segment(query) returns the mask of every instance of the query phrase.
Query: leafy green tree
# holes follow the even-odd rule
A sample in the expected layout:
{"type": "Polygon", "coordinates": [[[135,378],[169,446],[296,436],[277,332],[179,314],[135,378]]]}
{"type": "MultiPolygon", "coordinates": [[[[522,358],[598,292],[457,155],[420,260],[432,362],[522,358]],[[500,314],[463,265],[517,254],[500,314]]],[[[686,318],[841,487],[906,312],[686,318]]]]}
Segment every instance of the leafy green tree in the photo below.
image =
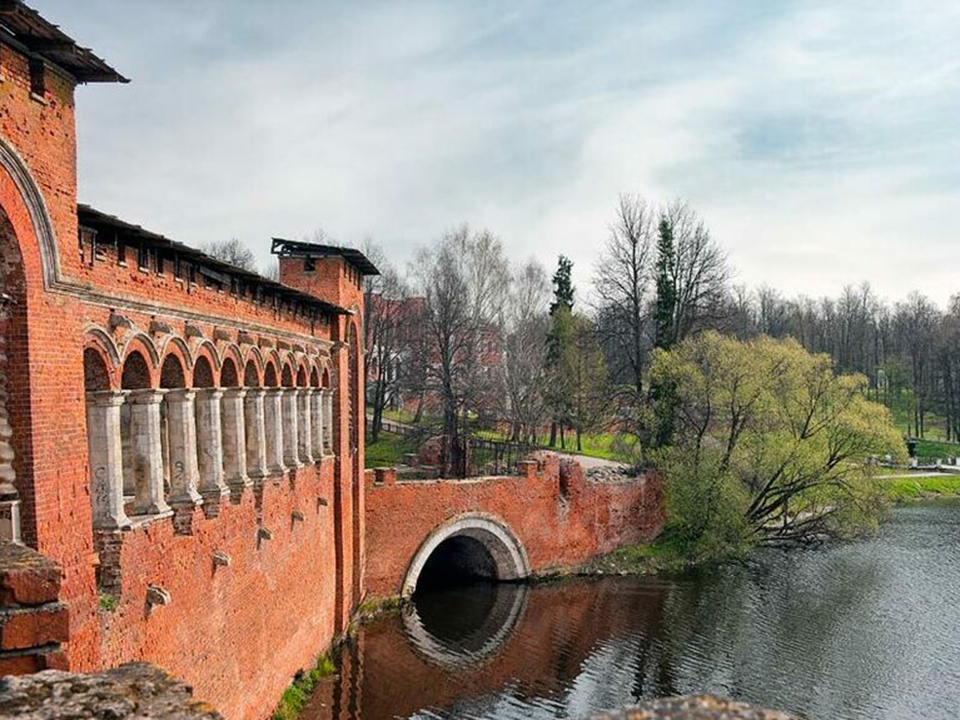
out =
{"type": "Polygon", "coordinates": [[[835,376],[829,356],[811,354],[793,339],[780,341],[764,337],[744,342],[709,331],[684,341],[672,351],[656,350],[652,371],[656,382],[674,387],[674,444],[658,451],[658,465],[667,483],[669,530],[703,554],[727,553],[762,543],[810,542],[829,536],[849,535],[875,528],[885,504],[871,473],[871,457],[890,454],[902,459],[905,448],[886,408],[867,399],[864,376],[835,376]]]}

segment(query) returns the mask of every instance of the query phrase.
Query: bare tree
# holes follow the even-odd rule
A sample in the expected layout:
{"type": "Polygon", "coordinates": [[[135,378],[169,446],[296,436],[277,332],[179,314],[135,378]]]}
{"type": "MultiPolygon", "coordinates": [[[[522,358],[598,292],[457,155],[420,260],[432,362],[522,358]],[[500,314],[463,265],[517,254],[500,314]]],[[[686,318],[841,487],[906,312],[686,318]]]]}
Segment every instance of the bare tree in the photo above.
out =
{"type": "Polygon", "coordinates": [[[215,241],[201,245],[201,250],[211,257],[241,269],[253,272],[257,272],[257,262],[254,253],[241,241],[237,238],[223,241],[215,241]]]}
{"type": "Polygon", "coordinates": [[[279,262],[278,260],[270,261],[263,272],[263,276],[272,281],[279,282],[280,277],[279,262]]]}
{"type": "Polygon", "coordinates": [[[671,266],[673,290],[675,300],[671,336],[666,346],[670,346],[680,342],[696,330],[713,328],[723,319],[727,287],[730,275],[726,254],[713,240],[702,219],[685,202],[677,200],[671,203],[662,213],[662,218],[672,233],[674,248],[674,257],[671,266]]]}
{"type": "Polygon", "coordinates": [[[424,302],[423,324],[429,342],[424,356],[427,386],[439,396],[442,409],[442,429],[445,442],[444,472],[461,473],[464,467],[463,440],[467,424],[473,419],[483,417],[489,410],[497,392],[492,366],[499,361],[499,338],[510,274],[499,240],[488,231],[471,233],[465,225],[440,238],[434,245],[418,253],[413,271],[417,290],[424,302]]]}
{"type": "Polygon", "coordinates": [[[410,304],[406,286],[379,246],[368,240],[365,246],[365,254],[381,271],[380,276],[366,276],[364,288],[364,325],[366,353],[364,357],[364,376],[367,382],[367,403],[371,411],[371,442],[377,442],[382,429],[384,412],[397,400],[401,378],[401,365],[405,362],[404,327],[410,314],[410,304]]]}
{"type": "Polygon", "coordinates": [[[503,357],[499,372],[503,389],[500,398],[500,415],[511,420],[511,440],[534,443],[547,411],[544,395],[546,376],[546,340],[549,327],[548,305],[550,294],[550,286],[546,271],[538,262],[531,260],[514,273],[505,314],[503,345],[503,357]]]}
{"type": "MultiPolygon", "coordinates": [[[[594,270],[594,288],[604,320],[598,324],[604,345],[617,351],[613,356],[623,357],[630,381],[638,396],[642,394],[644,369],[649,351],[648,331],[649,327],[650,274],[656,218],[656,211],[640,196],[625,194],[620,196],[616,217],[594,270]]],[[[608,349],[607,358],[612,357],[608,349]]]]}

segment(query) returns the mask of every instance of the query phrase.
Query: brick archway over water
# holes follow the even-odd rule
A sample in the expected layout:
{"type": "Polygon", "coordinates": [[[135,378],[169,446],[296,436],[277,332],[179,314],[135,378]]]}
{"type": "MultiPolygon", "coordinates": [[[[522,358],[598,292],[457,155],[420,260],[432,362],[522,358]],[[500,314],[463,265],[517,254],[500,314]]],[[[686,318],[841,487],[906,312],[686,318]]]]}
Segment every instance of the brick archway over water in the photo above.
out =
{"type": "Polygon", "coordinates": [[[460,515],[437,528],[425,539],[411,561],[404,579],[401,595],[408,598],[416,591],[418,581],[428,561],[441,545],[447,541],[459,538],[467,538],[481,544],[494,563],[496,580],[515,580],[528,577],[530,573],[529,561],[524,547],[507,525],[494,516],[480,513],[460,515]]]}

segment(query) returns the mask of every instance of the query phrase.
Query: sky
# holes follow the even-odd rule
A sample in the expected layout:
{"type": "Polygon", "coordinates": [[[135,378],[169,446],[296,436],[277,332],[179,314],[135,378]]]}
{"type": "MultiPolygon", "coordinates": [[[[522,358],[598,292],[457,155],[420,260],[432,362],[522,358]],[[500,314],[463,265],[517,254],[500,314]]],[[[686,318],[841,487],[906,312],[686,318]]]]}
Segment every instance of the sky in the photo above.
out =
{"type": "Polygon", "coordinates": [[[960,285],[960,2],[924,0],[654,0],[627,2],[533,0],[334,2],[303,0],[31,0],[32,5],[131,79],[131,85],[88,85],[77,90],[80,200],[191,245],[239,237],[267,264],[271,236],[302,239],[322,228],[336,243],[357,246],[372,238],[403,269],[417,249],[464,222],[496,232],[514,262],[536,257],[552,270],[559,253],[572,257],[581,294],[585,294],[621,193],[636,193],[656,203],[682,197],[699,212],[729,257],[737,283],[818,297],[867,280],[879,294],[895,301],[918,289],[943,305],[960,285]]]}

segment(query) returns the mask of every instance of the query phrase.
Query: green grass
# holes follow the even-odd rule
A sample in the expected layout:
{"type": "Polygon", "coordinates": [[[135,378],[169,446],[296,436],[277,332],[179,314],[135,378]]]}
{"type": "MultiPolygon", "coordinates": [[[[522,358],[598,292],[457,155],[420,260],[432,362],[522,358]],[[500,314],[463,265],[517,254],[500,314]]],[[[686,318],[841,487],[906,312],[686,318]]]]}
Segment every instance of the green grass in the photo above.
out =
{"type": "Polygon", "coordinates": [[[416,412],[404,409],[397,410],[383,410],[383,418],[397,422],[411,424],[413,423],[415,417],[415,413],[416,412]]]}
{"type": "Polygon", "coordinates": [[[327,654],[322,654],[318,658],[312,670],[299,672],[292,683],[283,694],[279,703],[272,716],[272,720],[297,720],[321,680],[335,673],[337,669],[332,658],[327,654]]]}
{"type": "Polygon", "coordinates": [[[682,542],[674,538],[660,537],[652,542],[629,545],[618,549],[607,555],[594,559],[577,569],[577,572],[584,574],[636,574],[645,575],[666,572],[678,572],[687,568],[693,564],[688,547],[682,542]]]}
{"type": "MultiPolygon", "coordinates": [[[[566,447],[561,449],[558,438],[556,447],[549,447],[545,438],[541,441],[540,446],[549,450],[569,453],[608,460],[624,462],[630,462],[634,460],[628,449],[636,442],[631,439],[624,440],[623,443],[618,443],[618,437],[615,433],[584,434],[581,439],[582,450],[576,450],[576,438],[575,433],[570,433],[565,436],[566,447]]],[[[504,433],[494,430],[481,430],[474,433],[478,438],[499,441],[506,441],[507,437],[504,433]]]]}
{"type": "Polygon", "coordinates": [[[365,447],[365,465],[367,469],[379,467],[392,467],[404,462],[404,456],[409,453],[415,453],[418,449],[418,444],[414,439],[381,431],[378,441],[374,443],[368,442],[365,447]]]}
{"type": "Polygon", "coordinates": [[[960,456],[960,444],[951,442],[939,441],[924,439],[926,440],[917,440],[917,455],[922,458],[945,458],[949,457],[960,456]]]}
{"type": "Polygon", "coordinates": [[[945,497],[960,496],[960,476],[948,475],[939,475],[927,477],[902,477],[881,479],[888,497],[895,502],[902,502],[933,497],[945,497]]]}

